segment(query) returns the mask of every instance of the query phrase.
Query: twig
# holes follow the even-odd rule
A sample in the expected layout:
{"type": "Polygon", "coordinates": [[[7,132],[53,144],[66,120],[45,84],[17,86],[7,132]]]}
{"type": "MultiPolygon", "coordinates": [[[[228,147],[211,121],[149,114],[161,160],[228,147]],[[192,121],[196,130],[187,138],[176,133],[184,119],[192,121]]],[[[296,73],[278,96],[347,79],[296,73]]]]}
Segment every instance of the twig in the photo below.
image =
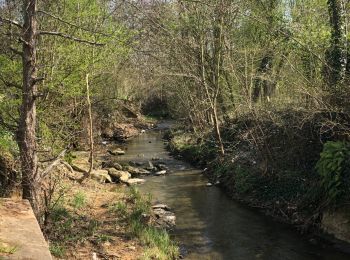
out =
{"type": "Polygon", "coordinates": [[[68,149],[64,149],[56,158],[41,174],[41,178],[44,178],[53,168],[55,166],[59,163],[61,159],[65,154],[67,150],[68,149]]]}
{"type": "Polygon", "coordinates": [[[40,30],[39,35],[50,35],[57,36],[71,40],[82,43],[85,43],[90,45],[99,46],[104,46],[107,44],[103,43],[93,42],[88,40],[82,39],[69,35],[60,32],[50,31],[41,31],[40,30]]]}

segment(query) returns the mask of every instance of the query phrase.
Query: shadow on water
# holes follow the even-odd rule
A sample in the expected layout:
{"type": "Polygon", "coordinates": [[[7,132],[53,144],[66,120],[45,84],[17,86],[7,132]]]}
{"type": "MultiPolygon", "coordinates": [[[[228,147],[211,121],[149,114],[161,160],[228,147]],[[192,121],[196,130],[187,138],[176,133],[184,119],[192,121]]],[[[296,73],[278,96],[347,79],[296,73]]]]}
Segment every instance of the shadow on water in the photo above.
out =
{"type": "Polygon", "coordinates": [[[160,132],[150,132],[133,139],[128,145],[127,153],[122,160],[129,161],[147,162],[153,158],[159,158],[170,168],[171,174],[160,177],[146,177],[146,183],[139,187],[143,193],[151,193],[153,200],[168,204],[175,211],[177,218],[177,226],[173,233],[176,239],[184,248],[186,252],[185,259],[235,259],[239,260],[260,259],[283,260],[288,259],[292,260],[299,259],[332,259],[337,260],[350,259],[350,256],[329,248],[325,248],[312,244],[289,226],[276,222],[254,210],[243,206],[231,200],[217,187],[206,187],[206,180],[199,171],[184,162],[179,161],[170,157],[164,147],[160,132]]]}

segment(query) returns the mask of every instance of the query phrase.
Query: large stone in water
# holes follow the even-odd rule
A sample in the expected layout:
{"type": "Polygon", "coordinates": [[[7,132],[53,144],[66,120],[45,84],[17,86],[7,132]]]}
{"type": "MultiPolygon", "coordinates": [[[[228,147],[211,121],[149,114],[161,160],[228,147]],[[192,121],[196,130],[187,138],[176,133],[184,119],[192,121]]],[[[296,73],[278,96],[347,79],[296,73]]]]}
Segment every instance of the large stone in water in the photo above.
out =
{"type": "Polygon", "coordinates": [[[142,175],[146,175],[150,174],[150,172],[144,169],[130,166],[127,166],[123,168],[130,173],[131,173],[132,176],[135,177],[142,175]]]}
{"type": "Polygon", "coordinates": [[[153,205],[152,208],[152,209],[156,210],[154,209],[163,209],[167,211],[170,211],[171,210],[169,206],[165,204],[155,204],[157,205],[153,205]]]}
{"type": "Polygon", "coordinates": [[[151,161],[148,161],[148,164],[146,168],[145,169],[149,171],[155,171],[156,169],[156,168],[151,161]]]}
{"type": "Polygon", "coordinates": [[[172,229],[176,224],[176,217],[174,213],[168,210],[167,206],[166,205],[158,205],[161,206],[165,206],[167,207],[161,207],[153,208],[153,212],[157,219],[156,220],[156,226],[162,228],[172,229]]]}
{"type": "Polygon", "coordinates": [[[125,153],[125,151],[119,148],[112,150],[108,150],[108,152],[112,155],[124,155],[125,153]]]}
{"type": "Polygon", "coordinates": [[[167,171],[165,170],[161,170],[163,171],[159,171],[154,174],[157,176],[165,175],[167,171]]]}

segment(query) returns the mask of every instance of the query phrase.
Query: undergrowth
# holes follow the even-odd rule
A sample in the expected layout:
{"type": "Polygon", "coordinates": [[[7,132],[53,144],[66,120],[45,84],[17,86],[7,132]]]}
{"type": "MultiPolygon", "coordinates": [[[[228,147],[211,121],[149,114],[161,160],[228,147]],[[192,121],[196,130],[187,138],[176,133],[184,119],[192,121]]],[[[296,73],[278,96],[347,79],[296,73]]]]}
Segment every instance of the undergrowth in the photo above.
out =
{"type": "Polygon", "coordinates": [[[151,217],[151,200],[150,196],[142,196],[141,194],[136,188],[131,187],[126,202],[116,202],[110,206],[110,210],[116,214],[118,218],[127,223],[128,230],[130,237],[136,237],[146,248],[141,259],[155,259],[164,260],[177,259],[179,255],[179,249],[175,242],[174,243],[166,230],[157,228],[147,221],[149,215],[151,217]]]}
{"type": "Polygon", "coordinates": [[[215,135],[212,131],[199,139],[193,134],[180,129],[167,133],[166,137],[170,140],[168,149],[174,154],[181,155],[186,160],[198,166],[208,168],[206,174],[213,183],[219,183],[230,195],[251,205],[266,209],[268,213],[281,218],[289,222],[301,224],[306,220],[309,226],[318,225],[323,209],[336,206],[349,200],[350,188],[350,144],[342,141],[333,141],[331,140],[342,136],[340,129],[333,129],[333,135],[328,131],[324,131],[328,116],[321,113],[312,115],[298,127],[291,128],[290,125],[298,125],[306,114],[289,111],[281,111],[278,120],[274,121],[268,117],[263,117],[258,120],[247,116],[238,118],[222,126],[221,131],[226,153],[224,157],[220,156],[215,145],[215,135]]]}

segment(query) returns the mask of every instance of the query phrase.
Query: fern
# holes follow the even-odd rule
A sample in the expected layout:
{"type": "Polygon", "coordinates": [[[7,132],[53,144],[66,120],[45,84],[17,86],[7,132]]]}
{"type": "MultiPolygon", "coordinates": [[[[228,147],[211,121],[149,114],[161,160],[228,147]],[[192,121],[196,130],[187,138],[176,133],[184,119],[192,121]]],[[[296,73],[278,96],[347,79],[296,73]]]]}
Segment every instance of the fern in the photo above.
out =
{"type": "Polygon", "coordinates": [[[325,142],[323,150],[320,155],[320,158],[316,166],[317,171],[321,177],[321,183],[326,193],[327,199],[328,204],[335,203],[340,199],[344,192],[345,188],[345,176],[348,171],[347,169],[350,158],[350,147],[348,143],[339,141],[337,142],[330,141],[326,143],[325,142]]]}

